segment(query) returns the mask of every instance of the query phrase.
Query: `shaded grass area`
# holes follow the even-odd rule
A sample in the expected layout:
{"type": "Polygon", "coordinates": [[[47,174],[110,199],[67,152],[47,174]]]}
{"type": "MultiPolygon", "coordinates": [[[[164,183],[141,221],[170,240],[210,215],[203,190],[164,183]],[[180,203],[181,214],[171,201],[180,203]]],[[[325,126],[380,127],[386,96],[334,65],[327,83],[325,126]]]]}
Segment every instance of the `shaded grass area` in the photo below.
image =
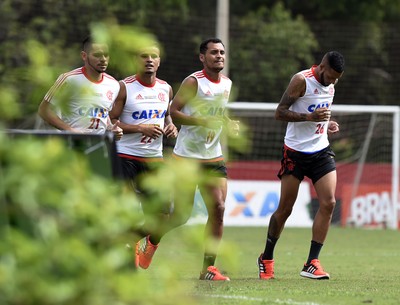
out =
{"type": "Polygon", "coordinates": [[[298,276],[303,264],[307,257],[311,238],[311,229],[299,228],[285,228],[277,245],[275,253],[275,280],[267,281],[258,280],[257,257],[264,249],[266,228],[254,227],[226,227],[223,241],[216,265],[230,276],[231,282],[219,282],[199,281],[198,277],[202,264],[202,241],[203,226],[184,226],[171,232],[164,237],[149,269],[138,271],[148,273],[150,277],[157,278],[159,270],[168,267],[177,275],[188,294],[199,304],[290,304],[294,305],[341,304],[400,304],[399,278],[400,274],[400,259],[399,232],[390,230],[347,229],[336,227],[331,228],[320,256],[321,263],[331,276],[331,280],[311,280],[298,276]]]}

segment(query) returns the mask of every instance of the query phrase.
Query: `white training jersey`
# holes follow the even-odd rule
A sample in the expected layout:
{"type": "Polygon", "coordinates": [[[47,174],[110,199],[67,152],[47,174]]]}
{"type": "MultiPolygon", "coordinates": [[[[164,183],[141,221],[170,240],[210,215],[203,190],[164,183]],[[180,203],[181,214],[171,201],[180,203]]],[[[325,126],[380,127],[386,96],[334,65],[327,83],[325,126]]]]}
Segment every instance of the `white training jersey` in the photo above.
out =
{"type": "MultiPolygon", "coordinates": [[[[226,106],[228,102],[232,84],[230,79],[223,75],[218,82],[211,80],[206,74],[204,70],[192,73],[189,77],[194,77],[197,81],[198,87],[196,97],[183,106],[181,110],[184,114],[195,117],[223,117],[225,112],[226,106]]],[[[222,158],[222,150],[220,142],[220,136],[222,131],[222,127],[218,129],[211,129],[200,126],[188,125],[182,125],[178,135],[173,153],[178,156],[207,160],[222,158]]]]}
{"type": "MultiPolygon", "coordinates": [[[[170,85],[166,82],[157,78],[155,83],[150,86],[144,84],[135,76],[131,76],[122,80],[126,87],[126,102],[119,119],[124,123],[133,125],[146,124],[155,124],[164,130],[164,122],[167,112],[170,100],[170,85]]],[[[155,139],[150,138],[140,133],[130,133],[123,136],[117,143],[117,152],[121,154],[126,154],[131,156],[148,157],[152,158],[163,156],[163,137],[161,136],[155,139]]]]}
{"type": "MultiPolygon", "coordinates": [[[[328,146],[329,144],[327,133],[328,127],[328,121],[316,122],[307,121],[303,122],[288,122],[286,133],[284,141],[286,146],[287,146],[294,150],[307,153],[312,153],[320,151],[328,146]]],[[[315,65],[312,68],[299,72],[305,79],[306,85],[306,90],[304,96],[298,98],[294,104],[292,104],[289,110],[300,113],[313,113],[316,109],[325,107],[331,109],[332,104],[335,91],[334,85],[332,84],[325,86],[320,83],[314,73],[315,65]]]]}
{"type": "Polygon", "coordinates": [[[62,120],[73,128],[81,130],[85,132],[98,133],[104,133],[107,127],[108,117],[114,101],[118,95],[119,89],[119,82],[111,76],[105,73],[102,74],[102,79],[97,82],[90,80],[86,72],[84,66],[76,69],[59,76],[55,83],[50,89],[45,96],[45,101],[49,102],[56,106],[57,112],[62,120]]]}

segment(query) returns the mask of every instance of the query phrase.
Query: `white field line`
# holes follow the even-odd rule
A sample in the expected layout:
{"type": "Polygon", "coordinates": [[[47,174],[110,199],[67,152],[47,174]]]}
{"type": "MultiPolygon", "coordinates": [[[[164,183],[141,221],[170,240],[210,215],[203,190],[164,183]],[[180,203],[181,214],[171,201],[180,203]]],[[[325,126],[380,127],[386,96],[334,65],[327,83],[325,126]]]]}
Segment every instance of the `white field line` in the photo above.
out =
{"type": "Polygon", "coordinates": [[[278,304],[297,305],[320,305],[322,304],[311,302],[304,302],[294,301],[290,299],[282,300],[281,299],[269,300],[265,298],[255,297],[240,296],[222,295],[203,294],[201,295],[197,295],[195,296],[206,297],[215,298],[230,299],[241,300],[250,301],[254,301],[258,302],[267,301],[271,304],[278,304]]]}

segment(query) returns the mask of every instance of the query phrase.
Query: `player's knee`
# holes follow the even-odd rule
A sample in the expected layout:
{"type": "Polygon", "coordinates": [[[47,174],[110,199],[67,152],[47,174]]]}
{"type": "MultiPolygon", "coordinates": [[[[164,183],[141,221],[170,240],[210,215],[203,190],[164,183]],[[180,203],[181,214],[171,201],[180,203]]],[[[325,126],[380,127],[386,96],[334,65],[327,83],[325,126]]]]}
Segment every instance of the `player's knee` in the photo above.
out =
{"type": "Polygon", "coordinates": [[[216,202],[216,203],[214,211],[217,217],[217,218],[222,220],[224,215],[225,208],[225,204],[223,200],[216,202]]]}
{"type": "Polygon", "coordinates": [[[332,198],[328,200],[321,203],[323,204],[320,205],[320,209],[323,213],[331,215],[332,214],[336,204],[336,202],[335,198],[332,198]]]}
{"type": "Polygon", "coordinates": [[[286,220],[291,214],[293,210],[293,207],[289,206],[281,206],[280,208],[279,206],[275,213],[275,217],[280,218],[278,219],[286,220]]]}

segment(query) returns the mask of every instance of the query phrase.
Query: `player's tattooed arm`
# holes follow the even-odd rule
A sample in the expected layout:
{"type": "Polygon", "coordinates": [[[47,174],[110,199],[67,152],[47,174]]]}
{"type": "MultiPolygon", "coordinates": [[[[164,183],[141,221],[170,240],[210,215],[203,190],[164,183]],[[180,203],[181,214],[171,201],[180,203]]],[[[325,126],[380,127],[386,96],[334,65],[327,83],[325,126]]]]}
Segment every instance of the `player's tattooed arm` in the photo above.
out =
{"type": "Polygon", "coordinates": [[[295,74],[292,78],[277,107],[275,114],[275,118],[278,120],[290,122],[295,122],[306,121],[310,120],[309,114],[305,113],[300,113],[289,110],[290,107],[296,102],[298,98],[304,95],[306,89],[306,85],[305,81],[304,76],[300,74],[295,74]]]}

